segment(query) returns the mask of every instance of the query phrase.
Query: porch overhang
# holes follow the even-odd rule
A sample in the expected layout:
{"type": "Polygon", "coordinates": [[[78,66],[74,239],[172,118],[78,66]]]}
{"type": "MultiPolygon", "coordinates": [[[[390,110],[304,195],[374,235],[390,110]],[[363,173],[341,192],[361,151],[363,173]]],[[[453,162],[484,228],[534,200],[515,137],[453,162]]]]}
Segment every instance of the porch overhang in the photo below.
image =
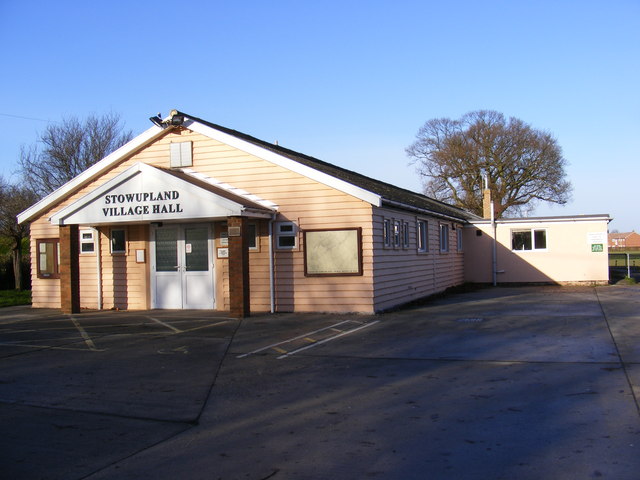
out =
{"type": "Polygon", "coordinates": [[[260,203],[222,187],[192,176],[184,172],[158,168],[142,163],[136,163],[94,190],[53,214],[49,220],[53,225],[101,225],[119,223],[140,223],[219,219],[233,216],[259,218],[271,218],[278,208],[274,205],[265,207],[265,202],[260,203]]]}

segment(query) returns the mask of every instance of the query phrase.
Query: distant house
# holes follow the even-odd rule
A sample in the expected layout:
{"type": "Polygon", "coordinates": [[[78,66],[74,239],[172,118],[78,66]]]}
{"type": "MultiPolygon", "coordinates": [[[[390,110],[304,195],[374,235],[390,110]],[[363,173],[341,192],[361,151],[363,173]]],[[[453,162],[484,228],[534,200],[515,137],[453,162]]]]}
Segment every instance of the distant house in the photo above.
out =
{"type": "Polygon", "coordinates": [[[491,282],[492,271],[504,271],[498,282],[607,283],[606,233],[609,215],[515,220],[493,223],[464,210],[175,110],[164,120],[152,118],[155,125],[19,215],[18,222],[31,222],[32,306],[58,308],[70,313],[86,309],[203,309],[229,311],[232,316],[246,316],[253,312],[379,312],[467,282],[491,282]],[[497,251],[496,262],[491,261],[493,249],[497,251]]]}
{"type": "Polygon", "coordinates": [[[609,247],[613,249],[632,248],[640,248],[640,235],[634,231],[630,232],[622,233],[608,233],[608,241],[609,247]]]}

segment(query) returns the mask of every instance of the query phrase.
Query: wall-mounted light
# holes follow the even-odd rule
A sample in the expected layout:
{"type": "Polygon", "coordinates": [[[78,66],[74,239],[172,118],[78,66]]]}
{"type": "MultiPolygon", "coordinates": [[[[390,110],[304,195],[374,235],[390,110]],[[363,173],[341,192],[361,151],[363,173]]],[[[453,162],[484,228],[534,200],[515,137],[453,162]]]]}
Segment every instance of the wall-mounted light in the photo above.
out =
{"type": "Polygon", "coordinates": [[[170,123],[173,126],[178,126],[182,125],[185,119],[184,115],[178,114],[176,114],[171,116],[170,123]]]}
{"type": "Polygon", "coordinates": [[[176,110],[172,110],[169,115],[169,119],[163,120],[159,113],[155,116],[149,118],[150,121],[155,125],[163,129],[169,126],[180,126],[184,123],[185,119],[185,115],[180,113],[176,110]]]}
{"type": "Polygon", "coordinates": [[[149,119],[153,124],[161,128],[165,128],[166,126],[163,121],[160,115],[160,114],[157,115],[149,118],[149,119]]]}

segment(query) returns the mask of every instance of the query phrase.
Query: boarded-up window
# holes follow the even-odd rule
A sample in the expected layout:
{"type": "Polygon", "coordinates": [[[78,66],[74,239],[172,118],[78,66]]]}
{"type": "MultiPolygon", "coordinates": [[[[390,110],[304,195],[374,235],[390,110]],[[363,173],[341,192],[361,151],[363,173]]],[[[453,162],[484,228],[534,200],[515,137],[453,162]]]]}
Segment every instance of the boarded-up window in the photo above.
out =
{"type": "Polygon", "coordinates": [[[171,143],[170,146],[170,166],[174,168],[179,167],[187,167],[192,166],[192,142],[188,141],[187,142],[171,143]]]}
{"type": "Polygon", "coordinates": [[[308,230],[304,232],[305,264],[305,276],[311,276],[362,275],[362,228],[350,228],[348,229],[308,230]]]}

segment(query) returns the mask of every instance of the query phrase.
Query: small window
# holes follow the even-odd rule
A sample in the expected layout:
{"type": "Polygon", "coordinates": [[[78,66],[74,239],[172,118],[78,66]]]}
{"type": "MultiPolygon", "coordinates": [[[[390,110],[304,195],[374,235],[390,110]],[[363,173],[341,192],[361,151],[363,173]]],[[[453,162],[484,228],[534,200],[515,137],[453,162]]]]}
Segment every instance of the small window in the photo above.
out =
{"type": "Polygon", "coordinates": [[[410,242],[409,223],[407,222],[402,222],[402,238],[403,248],[409,248],[410,242]]]}
{"type": "Polygon", "coordinates": [[[387,219],[385,219],[383,225],[383,230],[384,246],[386,247],[390,247],[391,245],[391,220],[387,219]]]}
{"type": "Polygon", "coordinates": [[[463,231],[462,227],[458,227],[457,230],[457,252],[462,252],[463,250],[463,231]]]}
{"type": "Polygon", "coordinates": [[[246,234],[249,250],[258,250],[257,228],[257,224],[246,224],[246,234]]]}
{"type": "Polygon", "coordinates": [[[80,254],[90,254],[95,252],[95,248],[94,231],[92,230],[80,230],[79,234],[80,236],[80,254]]]}
{"type": "Polygon", "coordinates": [[[59,278],[59,266],[60,250],[59,239],[41,239],[36,241],[37,254],[37,274],[38,278],[52,279],[59,278]]]}
{"type": "Polygon", "coordinates": [[[183,167],[187,167],[192,166],[192,141],[188,141],[184,142],[172,143],[170,145],[170,166],[174,168],[183,167]]]}
{"type": "Polygon", "coordinates": [[[394,221],[393,224],[393,244],[395,248],[400,247],[401,241],[401,229],[400,222],[398,221],[394,221]]]}
{"type": "Polygon", "coordinates": [[[126,253],[126,248],[125,229],[112,229],[111,232],[111,253],[113,254],[122,253],[126,253]]]}
{"type": "Polygon", "coordinates": [[[516,251],[520,251],[543,250],[547,248],[546,231],[545,229],[528,229],[526,230],[512,230],[512,250],[516,251]]]}
{"type": "Polygon", "coordinates": [[[423,220],[417,220],[417,240],[418,252],[428,252],[428,225],[427,221],[423,220]]]}
{"type": "Polygon", "coordinates": [[[291,250],[296,248],[297,244],[296,237],[297,239],[296,225],[292,222],[277,222],[276,225],[276,245],[278,249],[287,249],[291,250]]]}
{"type": "Polygon", "coordinates": [[[440,224],[440,251],[443,252],[448,252],[449,250],[449,225],[447,224],[440,224]]]}

